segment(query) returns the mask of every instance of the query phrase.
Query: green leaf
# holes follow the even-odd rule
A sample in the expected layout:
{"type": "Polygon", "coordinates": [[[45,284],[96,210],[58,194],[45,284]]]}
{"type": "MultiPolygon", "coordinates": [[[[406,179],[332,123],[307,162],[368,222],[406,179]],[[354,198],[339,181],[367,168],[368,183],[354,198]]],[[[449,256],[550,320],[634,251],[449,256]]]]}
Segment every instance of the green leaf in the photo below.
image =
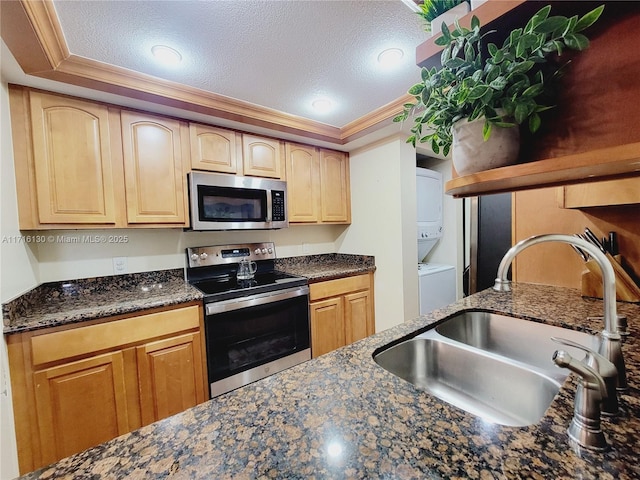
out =
{"type": "Polygon", "coordinates": [[[411,109],[416,106],[415,104],[411,103],[405,103],[404,105],[403,103],[403,108],[407,109],[411,109]]]}
{"type": "Polygon", "coordinates": [[[518,124],[519,124],[523,123],[526,119],[528,117],[529,113],[528,109],[526,105],[519,102],[516,106],[514,114],[515,119],[518,124]]]}
{"type": "Polygon", "coordinates": [[[527,88],[522,94],[523,97],[535,97],[541,94],[544,90],[544,85],[540,84],[536,84],[527,88]]]}
{"type": "Polygon", "coordinates": [[[480,27],[480,22],[477,16],[473,14],[470,25],[472,29],[475,29],[480,27]]]}
{"type": "Polygon", "coordinates": [[[466,64],[466,63],[463,59],[455,57],[448,60],[444,65],[445,67],[453,69],[458,68],[466,64]]]}
{"type": "Polygon", "coordinates": [[[576,33],[584,30],[596,22],[602,13],[604,9],[604,5],[602,5],[589,12],[579,19],[573,31],[576,33]]]}
{"type": "Polygon", "coordinates": [[[427,80],[429,77],[430,76],[429,71],[427,68],[423,67],[421,70],[421,78],[423,82],[427,80]]]}
{"type": "Polygon", "coordinates": [[[492,57],[494,64],[500,64],[504,59],[504,54],[503,50],[497,50],[494,56],[493,54],[492,57]]]}
{"type": "Polygon", "coordinates": [[[487,46],[489,53],[492,57],[497,53],[498,49],[498,47],[493,43],[489,43],[487,46]]]}
{"type": "Polygon", "coordinates": [[[415,148],[416,144],[416,139],[415,135],[411,135],[413,136],[408,137],[406,141],[406,143],[411,143],[415,148]]]}
{"type": "Polygon", "coordinates": [[[403,122],[408,116],[405,114],[401,114],[393,118],[393,122],[400,123],[398,122],[403,122]]]}
{"type": "Polygon", "coordinates": [[[589,44],[588,38],[582,34],[567,34],[564,39],[566,46],[572,49],[577,50],[583,50],[587,48],[589,44]]]}
{"type": "Polygon", "coordinates": [[[564,31],[568,23],[568,18],[560,16],[555,16],[546,19],[539,24],[534,28],[534,32],[539,33],[548,34],[552,33],[556,31],[564,31]]]}
{"type": "Polygon", "coordinates": [[[524,32],[531,33],[536,26],[548,17],[549,12],[550,14],[551,7],[549,4],[538,11],[527,23],[525,27],[524,32]]]}
{"type": "Polygon", "coordinates": [[[486,141],[488,140],[491,134],[492,125],[489,121],[485,121],[484,123],[483,130],[483,140],[486,141]]]}
{"type": "Polygon", "coordinates": [[[445,46],[449,44],[449,40],[443,36],[438,36],[434,42],[434,43],[439,46],[445,46]]]}
{"type": "Polygon", "coordinates": [[[529,119],[529,130],[533,133],[535,133],[540,128],[541,122],[540,116],[536,113],[534,113],[529,119]]]}
{"type": "Polygon", "coordinates": [[[506,77],[502,76],[498,76],[498,77],[489,83],[489,85],[492,89],[497,90],[502,90],[506,87],[507,83],[506,77]]]}
{"type": "Polygon", "coordinates": [[[418,95],[424,90],[425,86],[423,83],[419,83],[414,85],[408,90],[408,94],[416,96],[418,95]]]}
{"type": "Polygon", "coordinates": [[[436,140],[434,137],[431,142],[431,148],[435,154],[438,154],[440,150],[436,140]]]}
{"type": "Polygon", "coordinates": [[[468,99],[471,100],[475,100],[480,98],[489,90],[489,86],[481,84],[476,86],[469,92],[468,99]]]}

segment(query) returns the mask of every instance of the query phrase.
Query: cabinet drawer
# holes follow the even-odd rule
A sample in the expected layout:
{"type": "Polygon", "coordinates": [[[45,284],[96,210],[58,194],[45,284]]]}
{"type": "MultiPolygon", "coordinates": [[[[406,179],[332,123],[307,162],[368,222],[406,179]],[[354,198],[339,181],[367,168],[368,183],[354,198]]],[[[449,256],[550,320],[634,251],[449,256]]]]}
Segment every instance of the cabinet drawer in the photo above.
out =
{"type": "Polygon", "coordinates": [[[361,290],[369,289],[371,286],[369,276],[368,274],[348,277],[316,283],[310,285],[310,301],[321,299],[361,290]]]}
{"type": "Polygon", "coordinates": [[[139,316],[51,333],[33,336],[31,340],[32,359],[33,365],[38,365],[118,347],[124,344],[130,344],[186,330],[199,328],[199,311],[197,306],[187,307],[139,316]]]}

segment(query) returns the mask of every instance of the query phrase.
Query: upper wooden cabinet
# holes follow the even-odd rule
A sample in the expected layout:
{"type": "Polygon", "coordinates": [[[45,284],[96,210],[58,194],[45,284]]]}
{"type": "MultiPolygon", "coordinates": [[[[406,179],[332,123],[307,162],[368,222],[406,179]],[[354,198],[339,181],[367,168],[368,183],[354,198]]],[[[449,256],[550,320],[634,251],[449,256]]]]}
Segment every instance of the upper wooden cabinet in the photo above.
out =
{"type": "Polygon", "coordinates": [[[350,199],[349,160],[347,155],[341,152],[315,148],[310,146],[287,143],[285,147],[286,157],[288,203],[289,221],[293,223],[350,223],[350,199]]]}
{"type": "Polygon", "coordinates": [[[286,160],[288,207],[289,221],[296,223],[317,223],[320,219],[320,162],[318,149],[310,146],[287,143],[285,147],[286,160]]]}
{"type": "Polygon", "coordinates": [[[187,124],[177,120],[127,111],[97,103],[46,93],[12,85],[10,91],[13,142],[20,228],[24,230],[75,228],[109,228],[169,226],[181,227],[188,226],[186,179],[189,154],[189,134],[187,124]]]}
{"type": "Polygon", "coordinates": [[[243,164],[243,174],[250,176],[270,177],[271,178],[284,179],[284,151],[282,141],[246,134],[242,134],[243,164]]]}
{"type": "Polygon", "coordinates": [[[170,119],[126,111],[122,111],[121,115],[127,212],[127,220],[129,224],[167,224],[186,225],[188,216],[187,212],[186,175],[188,169],[184,166],[188,157],[188,131],[185,123],[170,119]]]}
{"type": "Polygon", "coordinates": [[[240,135],[233,131],[218,128],[200,124],[191,123],[189,127],[190,133],[191,161],[191,167],[194,169],[227,173],[237,173],[242,164],[242,154],[240,140],[240,135]]]}
{"type": "Polygon", "coordinates": [[[110,119],[108,106],[33,91],[29,92],[12,90],[11,103],[14,122],[14,144],[16,148],[16,175],[21,228],[34,228],[41,224],[65,223],[70,224],[114,225],[119,221],[116,200],[119,196],[122,178],[122,167],[117,144],[113,145],[114,135],[118,136],[117,116],[110,119]]]}
{"type": "Polygon", "coordinates": [[[321,221],[327,223],[351,223],[350,195],[350,184],[349,161],[347,154],[335,151],[320,149],[320,177],[321,221]]]}

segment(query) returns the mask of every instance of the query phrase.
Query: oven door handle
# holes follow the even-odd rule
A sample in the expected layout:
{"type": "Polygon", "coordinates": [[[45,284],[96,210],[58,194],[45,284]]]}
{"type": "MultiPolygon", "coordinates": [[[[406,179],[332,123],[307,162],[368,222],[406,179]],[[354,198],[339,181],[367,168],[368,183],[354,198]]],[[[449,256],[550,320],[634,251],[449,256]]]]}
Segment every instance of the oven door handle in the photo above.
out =
{"type": "Polygon", "coordinates": [[[239,309],[262,305],[275,302],[297,297],[309,294],[309,286],[303,286],[276,292],[268,292],[263,294],[259,294],[217,302],[206,304],[206,316],[210,315],[227,312],[239,309]]]}

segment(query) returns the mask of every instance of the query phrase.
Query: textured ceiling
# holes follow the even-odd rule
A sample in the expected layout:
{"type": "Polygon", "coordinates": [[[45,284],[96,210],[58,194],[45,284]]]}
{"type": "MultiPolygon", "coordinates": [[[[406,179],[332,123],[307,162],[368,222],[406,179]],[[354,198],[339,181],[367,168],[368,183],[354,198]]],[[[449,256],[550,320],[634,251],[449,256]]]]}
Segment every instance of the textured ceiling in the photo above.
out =
{"type": "Polygon", "coordinates": [[[411,85],[419,80],[419,70],[415,63],[415,47],[426,39],[421,19],[400,0],[342,1],[321,0],[303,1],[245,1],[241,0],[121,1],[55,0],[54,4],[71,53],[303,117],[340,127],[402,96],[411,85]],[[179,67],[159,67],[148,53],[153,44],[165,44],[180,51],[184,58],[179,67]],[[376,61],[378,53],[388,47],[402,48],[405,54],[400,67],[392,71],[384,70],[376,61]],[[320,96],[331,97],[337,107],[331,112],[319,115],[310,108],[311,101],[320,96]]]}

